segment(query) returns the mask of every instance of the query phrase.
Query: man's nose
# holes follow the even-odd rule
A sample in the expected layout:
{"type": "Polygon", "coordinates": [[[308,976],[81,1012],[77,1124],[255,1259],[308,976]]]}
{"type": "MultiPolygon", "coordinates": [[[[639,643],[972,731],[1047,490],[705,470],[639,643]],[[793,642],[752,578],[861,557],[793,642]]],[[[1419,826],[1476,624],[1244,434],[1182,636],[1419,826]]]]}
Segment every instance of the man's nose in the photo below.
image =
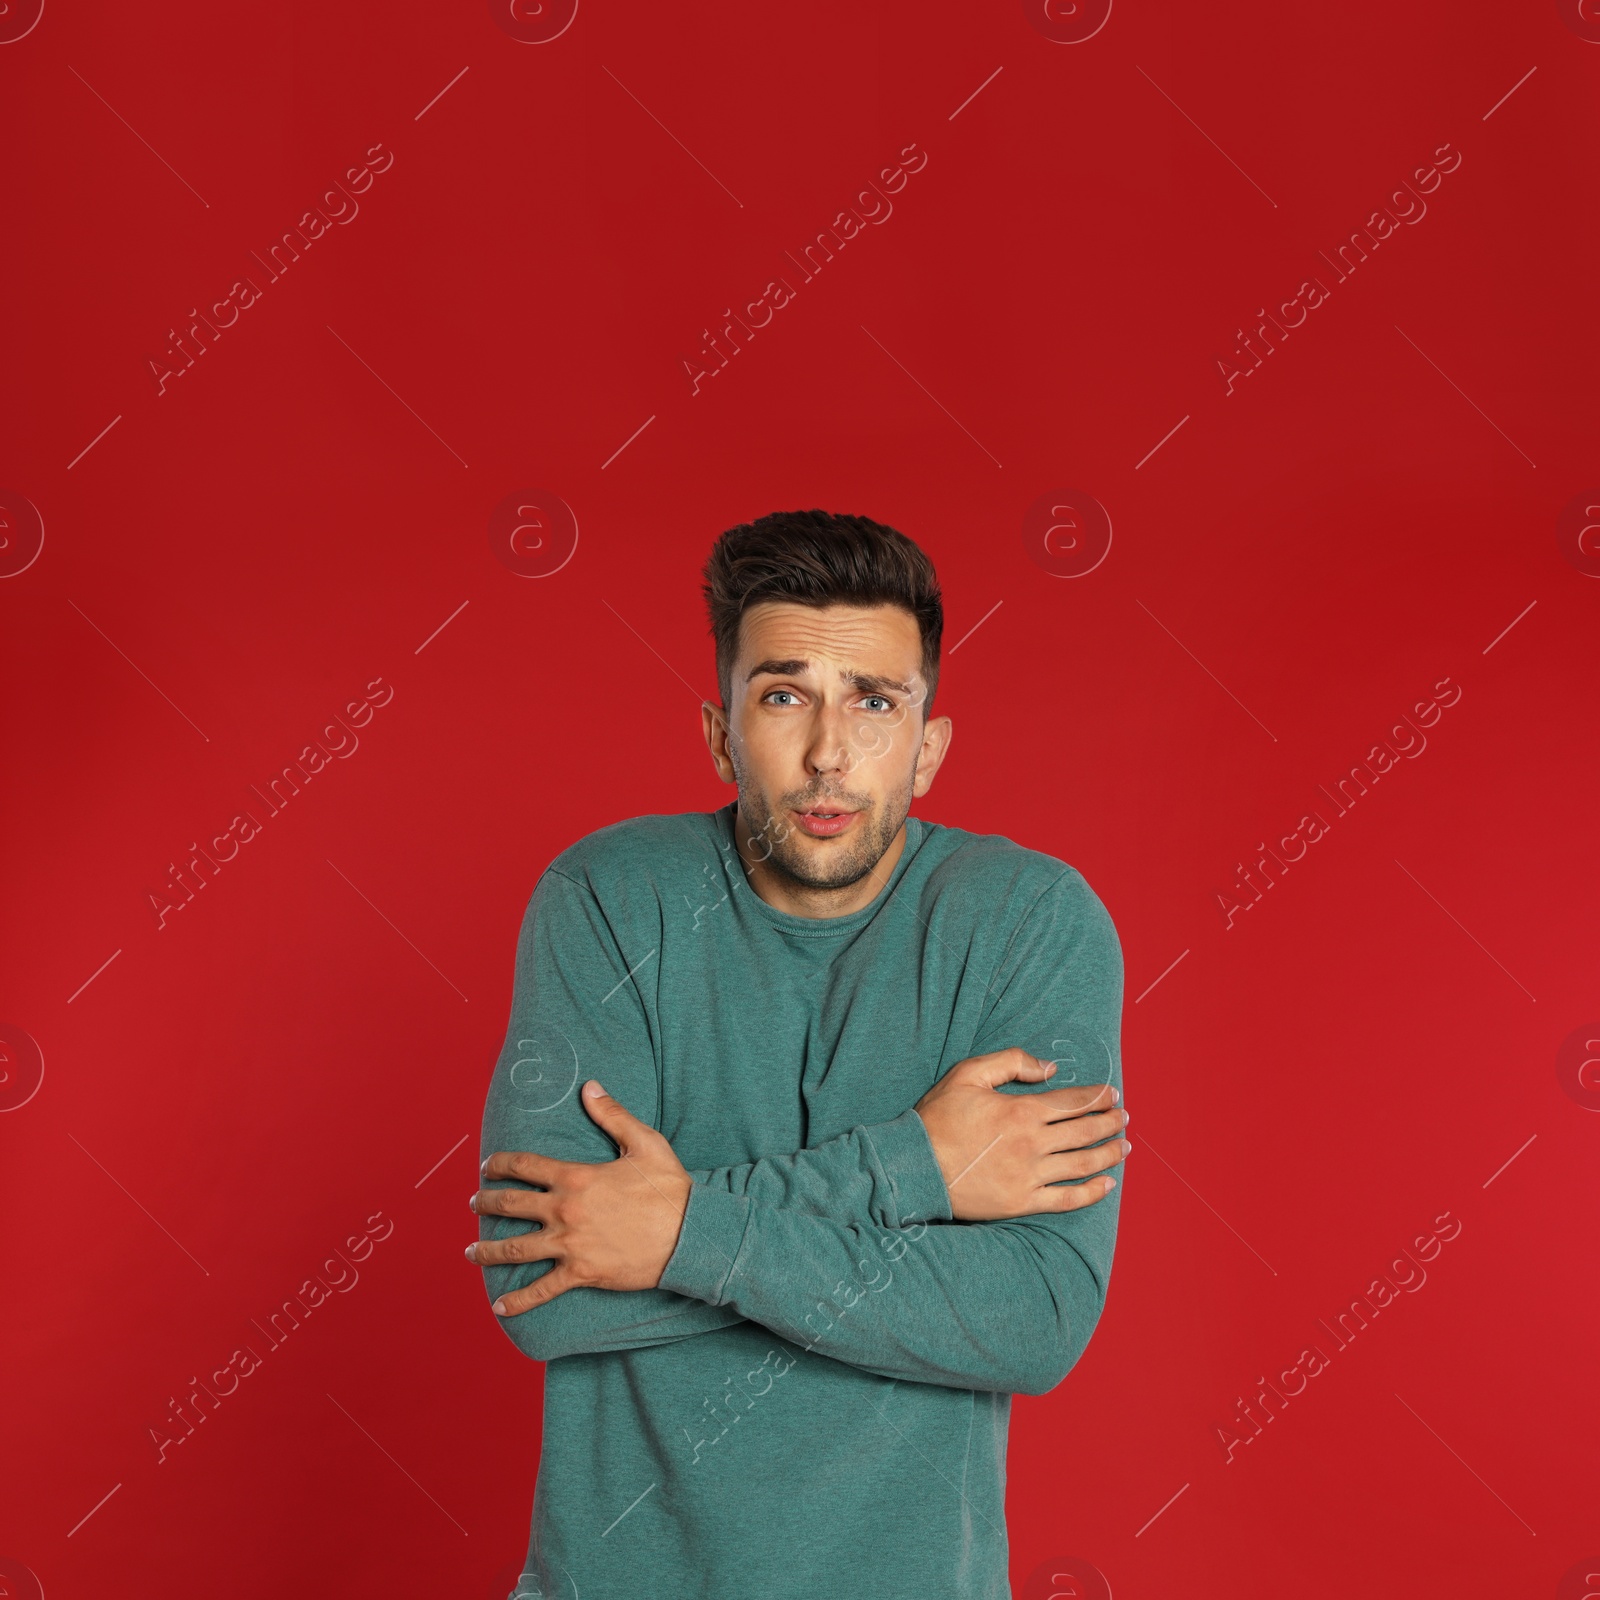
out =
{"type": "Polygon", "coordinates": [[[807,764],[815,773],[847,772],[852,764],[849,746],[847,720],[839,709],[825,708],[819,714],[807,754],[807,764]]]}

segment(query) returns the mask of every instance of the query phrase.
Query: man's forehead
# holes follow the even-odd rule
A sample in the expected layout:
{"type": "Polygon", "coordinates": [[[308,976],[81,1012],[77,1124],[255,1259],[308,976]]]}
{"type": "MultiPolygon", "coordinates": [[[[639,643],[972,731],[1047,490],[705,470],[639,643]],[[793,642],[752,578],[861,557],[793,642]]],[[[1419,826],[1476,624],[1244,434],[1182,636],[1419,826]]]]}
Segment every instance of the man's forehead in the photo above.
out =
{"type": "Polygon", "coordinates": [[[803,659],[816,667],[915,671],[921,660],[920,633],[915,619],[903,608],[891,605],[810,607],[789,602],[761,602],[749,608],[741,620],[740,657],[747,666],[765,659],[803,659]]]}

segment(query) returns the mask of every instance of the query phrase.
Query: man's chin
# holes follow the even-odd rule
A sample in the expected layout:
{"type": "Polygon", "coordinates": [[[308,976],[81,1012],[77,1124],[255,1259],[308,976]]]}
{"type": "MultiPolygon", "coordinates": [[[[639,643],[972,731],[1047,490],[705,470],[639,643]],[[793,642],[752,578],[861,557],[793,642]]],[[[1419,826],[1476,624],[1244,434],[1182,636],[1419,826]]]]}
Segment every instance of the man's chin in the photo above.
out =
{"type": "Polygon", "coordinates": [[[865,861],[858,853],[845,857],[819,850],[813,853],[802,847],[798,850],[785,848],[773,851],[771,863],[796,884],[808,890],[819,891],[840,890],[854,886],[871,873],[881,855],[865,861]]]}

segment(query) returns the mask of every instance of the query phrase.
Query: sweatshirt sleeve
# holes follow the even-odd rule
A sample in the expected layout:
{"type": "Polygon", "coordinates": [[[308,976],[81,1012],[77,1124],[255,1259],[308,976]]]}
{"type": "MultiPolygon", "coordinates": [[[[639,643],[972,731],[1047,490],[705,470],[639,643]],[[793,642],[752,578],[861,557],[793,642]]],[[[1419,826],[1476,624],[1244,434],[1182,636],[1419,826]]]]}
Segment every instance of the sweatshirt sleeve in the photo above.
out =
{"type": "MultiPolygon", "coordinates": [[[[660,1283],[707,1305],[734,1310],[804,1348],[889,1378],[969,1389],[1042,1395],[1059,1383],[1084,1352],[1105,1303],[1124,1180],[1119,1168],[1117,1186],[1103,1199],[1075,1212],[1038,1214],[1009,1220],[886,1227],[843,1214],[813,1215],[711,1184],[695,1182],[679,1242],[660,1283]]],[[[1123,979],[1121,949],[1111,918],[1082,875],[1069,867],[1044,891],[1018,926],[994,979],[992,1004],[970,1054],[1017,1046],[1059,1065],[1045,1084],[1006,1084],[1000,1092],[1038,1092],[1075,1083],[1121,1083],[1120,1025],[1123,979]]]]}
{"type": "MultiPolygon", "coordinates": [[[[659,1130],[662,1108],[653,1020],[645,1002],[655,949],[624,949],[590,889],[552,868],[541,877],[524,916],[518,942],[511,1020],[487,1093],[480,1156],[499,1150],[531,1151],[570,1162],[614,1161],[616,1149],[581,1107],[580,1084],[594,1077],[635,1116],[659,1130]]],[[[694,1192],[856,1220],[864,1227],[900,1228],[921,1217],[950,1218],[949,1198],[922,1120],[911,1108],[890,1122],[856,1128],[812,1149],[693,1173],[694,1192]]],[[[620,1291],[578,1288],[519,1315],[496,1319],[514,1344],[533,1360],[669,1344],[747,1320],[739,1309],[679,1293],[664,1284],[654,1290],[620,1291]]],[[[488,1299],[521,1288],[554,1268],[549,1260],[483,1267],[488,1299]]],[[[479,1217],[479,1239],[500,1240],[534,1230],[532,1221],[486,1214],[479,1217]]],[[[697,1241],[697,1253],[714,1259],[720,1247],[710,1234],[697,1241]]],[[[516,1180],[499,1180],[485,1186],[528,1188],[516,1180]]],[[[698,1232],[700,1224],[685,1217],[685,1231],[698,1232]]]]}

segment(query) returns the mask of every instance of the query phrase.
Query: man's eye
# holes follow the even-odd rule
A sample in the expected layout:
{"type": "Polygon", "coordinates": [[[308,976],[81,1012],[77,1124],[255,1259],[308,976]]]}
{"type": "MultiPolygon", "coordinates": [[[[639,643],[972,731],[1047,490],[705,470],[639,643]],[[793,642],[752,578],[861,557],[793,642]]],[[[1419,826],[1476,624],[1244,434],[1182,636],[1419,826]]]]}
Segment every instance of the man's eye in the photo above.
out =
{"type": "Polygon", "coordinates": [[[791,704],[794,699],[793,692],[785,690],[775,690],[770,692],[763,698],[768,701],[774,701],[776,696],[788,696],[791,704]]]}
{"type": "Polygon", "coordinates": [[[880,708],[886,711],[892,709],[892,704],[886,697],[879,695],[873,695],[865,698],[869,702],[876,702],[876,707],[869,705],[867,709],[873,709],[880,708]]]}

